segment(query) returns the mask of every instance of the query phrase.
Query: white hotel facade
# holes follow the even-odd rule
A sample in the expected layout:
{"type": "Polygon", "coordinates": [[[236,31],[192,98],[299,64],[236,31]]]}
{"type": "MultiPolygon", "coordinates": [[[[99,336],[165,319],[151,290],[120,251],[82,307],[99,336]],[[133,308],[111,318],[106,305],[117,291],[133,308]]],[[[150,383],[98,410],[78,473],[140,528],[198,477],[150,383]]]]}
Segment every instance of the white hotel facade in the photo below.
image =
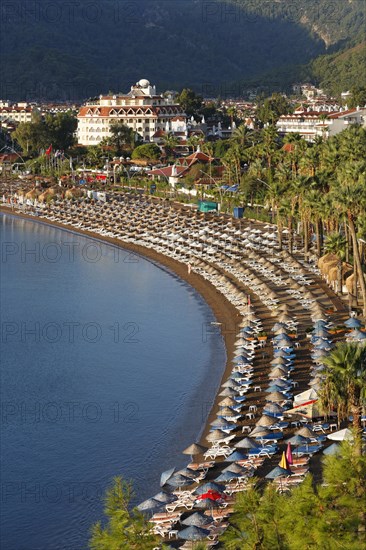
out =
{"type": "Polygon", "coordinates": [[[102,139],[110,136],[110,127],[113,123],[122,122],[139,134],[145,142],[153,141],[155,133],[159,131],[170,132],[179,132],[186,127],[186,115],[178,104],[174,104],[172,96],[165,97],[156,93],[156,87],[151,85],[148,80],[142,79],[132,87],[129,93],[125,95],[101,96],[94,102],[88,102],[80,108],[78,115],[78,126],[77,133],[78,143],[86,146],[97,145],[102,139]]]}

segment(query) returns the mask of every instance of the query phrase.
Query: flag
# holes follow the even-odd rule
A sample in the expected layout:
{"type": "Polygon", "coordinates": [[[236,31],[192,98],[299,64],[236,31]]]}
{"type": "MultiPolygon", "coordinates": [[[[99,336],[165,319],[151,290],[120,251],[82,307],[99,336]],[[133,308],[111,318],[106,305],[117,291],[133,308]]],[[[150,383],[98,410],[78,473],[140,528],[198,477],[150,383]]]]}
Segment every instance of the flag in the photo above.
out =
{"type": "Polygon", "coordinates": [[[286,456],[285,451],[283,451],[281,460],[279,464],[280,467],[286,470],[289,468],[288,463],[286,456]]]}
{"type": "Polygon", "coordinates": [[[290,465],[293,464],[293,459],[291,447],[291,443],[289,442],[287,447],[286,454],[287,463],[290,465]]]}
{"type": "Polygon", "coordinates": [[[251,304],[251,300],[250,295],[248,295],[247,300],[247,304],[250,308],[251,304]]]}
{"type": "Polygon", "coordinates": [[[51,154],[52,150],[52,143],[47,150],[46,148],[45,154],[49,156],[51,154]]]}

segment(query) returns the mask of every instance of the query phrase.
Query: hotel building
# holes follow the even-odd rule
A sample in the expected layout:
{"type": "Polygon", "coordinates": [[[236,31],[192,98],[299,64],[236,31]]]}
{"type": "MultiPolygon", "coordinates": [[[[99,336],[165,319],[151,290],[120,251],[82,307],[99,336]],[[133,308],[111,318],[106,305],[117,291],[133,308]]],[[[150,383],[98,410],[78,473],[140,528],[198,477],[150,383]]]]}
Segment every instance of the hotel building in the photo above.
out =
{"type": "Polygon", "coordinates": [[[148,80],[142,79],[132,87],[127,95],[99,96],[98,100],[88,102],[80,108],[78,115],[78,128],[77,133],[78,143],[86,146],[97,145],[102,139],[110,136],[110,127],[113,123],[120,122],[131,128],[142,137],[144,142],[154,141],[155,134],[162,131],[166,133],[173,132],[178,128],[185,127],[186,115],[178,104],[174,103],[173,96],[157,95],[155,86],[152,86],[148,80]]]}

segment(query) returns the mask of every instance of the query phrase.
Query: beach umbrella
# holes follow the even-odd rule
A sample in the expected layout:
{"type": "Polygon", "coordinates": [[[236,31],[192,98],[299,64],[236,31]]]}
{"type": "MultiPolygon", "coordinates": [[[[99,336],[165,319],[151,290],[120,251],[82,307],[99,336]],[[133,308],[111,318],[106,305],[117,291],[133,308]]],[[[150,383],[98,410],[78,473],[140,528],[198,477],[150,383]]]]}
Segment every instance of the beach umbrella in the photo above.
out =
{"type": "Polygon", "coordinates": [[[335,455],[339,453],[340,453],[341,450],[339,444],[335,443],[333,443],[323,451],[323,454],[327,456],[331,455],[335,455]]]}
{"type": "Polygon", "coordinates": [[[285,451],[284,452],[283,450],[281,459],[279,465],[279,466],[284,469],[287,470],[289,469],[289,465],[287,459],[285,451]]]}
{"type": "Polygon", "coordinates": [[[314,329],[326,327],[330,326],[329,325],[329,323],[327,321],[323,320],[319,320],[314,323],[314,329]]]}
{"type": "Polygon", "coordinates": [[[177,537],[184,540],[195,541],[201,540],[207,537],[210,533],[210,531],[202,528],[195,525],[190,525],[190,526],[184,529],[178,533],[177,537]]]}
{"type": "Polygon", "coordinates": [[[165,504],[174,502],[177,498],[174,494],[166,493],[162,491],[154,495],[153,499],[162,503],[163,504],[165,504]]]}
{"type": "Polygon", "coordinates": [[[182,525],[188,525],[186,526],[193,525],[199,527],[212,523],[213,519],[200,512],[195,512],[189,516],[185,519],[181,521],[182,525]]]}
{"type": "Polygon", "coordinates": [[[297,434],[286,440],[287,442],[296,446],[304,445],[309,443],[309,439],[308,438],[301,435],[297,434]]]}
{"type": "Polygon", "coordinates": [[[281,331],[286,328],[286,327],[285,323],[277,322],[276,322],[272,328],[271,330],[274,332],[281,331]]]}
{"type": "Polygon", "coordinates": [[[244,356],[243,355],[239,355],[241,356],[235,357],[232,361],[232,363],[237,364],[235,365],[241,364],[250,365],[252,361],[244,356]]]}
{"type": "Polygon", "coordinates": [[[226,458],[225,459],[226,462],[234,462],[247,459],[247,456],[241,452],[237,450],[230,455],[226,458]]]}
{"type": "Polygon", "coordinates": [[[329,351],[332,347],[331,343],[324,340],[322,340],[322,341],[314,345],[317,350],[322,350],[329,351]]]}
{"type": "Polygon", "coordinates": [[[185,454],[193,456],[198,454],[202,454],[207,451],[207,447],[204,446],[196,443],[193,443],[183,451],[183,454],[185,454]]]}
{"type": "Polygon", "coordinates": [[[350,429],[346,428],[333,433],[332,433],[328,435],[327,436],[328,439],[336,441],[345,441],[343,440],[353,441],[353,435],[350,429]]]}
{"type": "Polygon", "coordinates": [[[356,318],[352,317],[351,317],[344,322],[344,325],[349,328],[360,328],[362,325],[361,321],[356,318]]]}
{"type": "Polygon", "coordinates": [[[176,471],[176,468],[174,467],[166,471],[161,474],[160,485],[161,487],[166,484],[167,481],[173,476],[176,471]]]}
{"type": "Polygon", "coordinates": [[[282,402],[286,400],[286,398],[283,393],[282,393],[278,391],[274,391],[276,392],[272,392],[266,397],[266,401],[271,402],[282,402]]]}
{"type": "Polygon", "coordinates": [[[218,428],[218,429],[222,429],[227,426],[231,427],[231,423],[235,428],[235,424],[229,422],[224,419],[219,417],[220,418],[217,418],[213,421],[210,424],[210,425],[218,428]]]}
{"type": "Polygon", "coordinates": [[[222,387],[225,388],[229,388],[234,389],[234,390],[238,388],[238,384],[239,384],[236,380],[229,378],[227,381],[222,384],[222,387]]]}
{"type": "Polygon", "coordinates": [[[226,417],[232,415],[234,415],[234,417],[237,413],[234,408],[230,407],[223,407],[219,410],[218,415],[218,416],[222,417],[226,417]]]}
{"type": "Polygon", "coordinates": [[[254,330],[250,325],[247,325],[240,329],[240,334],[253,334],[254,330]]]}
{"type": "Polygon", "coordinates": [[[228,434],[220,430],[215,430],[211,432],[206,436],[206,440],[210,442],[218,441],[227,437],[228,437],[228,434]]]}
{"type": "Polygon", "coordinates": [[[237,464],[233,463],[232,463],[224,469],[223,468],[222,472],[230,472],[241,473],[242,476],[245,471],[246,473],[246,470],[242,467],[237,464]]]}
{"type": "Polygon", "coordinates": [[[214,501],[221,501],[226,498],[226,496],[219,492],[211,489],[204,493],[200,494],[197,498],[198,501],[208,499],[214,501]]]}
{"type": "Polygon", "coordinates": [[[268,374],[269,379],[274,380],[278,378],[280,378],[284,376],[287,376],[289,371],[282,367],[277,367],[270,371],[269,376],[268,374]]]}
{"type": "Polygon", "coordinates": [[[288,389],[290,385],[290,381],[286,380],[286,381],[281,378],[278,378],[271,381],[271,384],[279,386],[283,388],[284,389],[288,389]]]}
{"type": "Polygon", "coordinates": [[[283,477],[287,476],[292,475],[292,472],[288,469],[283,468],[279,466],[278,466],[272,470],[264,477],[267,479],[275,479],[279,477],[283,477]]]}
{"type": "Polygon", "coordinates": [[[238,393],[238,392],[230,388],[226,388],[221,392],[220,391],[219,396],[226,397],[232,397],[237,395],[238,393]]]}
{"type": "Polygon", "coordinates": [[[292,443],[288,442],[286,451],[286,455],[287,463],[290,465],[294,464],[293,463],[293,458],[292,453],[291,444],[292,443]]]}
{"type": "Polygon", "coordinates": [[[361,331],[357,329],[354,329],[354,330],[347,334],[347,339],[351,339],[355,341],[362,341],[366,339],[366,333],[361,331]]]}
{"type": "Polygon", "coordinates": [[[181,486],[192,484],[193,481],[192,478],[186,476],[181,474],[175,474],[175,475],[169,478],[166,483],[167,484],[173,487],[183,487],[181,486]]]}
{"type": "Polygon", "coordinates": [[[205,499],[198,500],[195,502],[194,507],[197,508],[204,510],[213,510],[213,508],[219,508],[221,504],[219,500],[216,501],[209,498],[203,498],[205,499]]]}
{"type": "Polygon", "coordinates": [[[279,367],[283,366],[287,366],[292,362],[290,361],[284,357],[277,357],[271,361],[270,364],[274,366],[279,366],[279,367]]]}
{"type": "Polygon", "coordinates": [[[233,471],[228,470],[226,471],[221,473],[216,479],[216,481],[221,482],[225,482],[242,477],[243,477],[243,474],[233,472],[233,471]]]}
{"type": "Polygon", "coordinates": [[[254,440],[248,437],[242,439],[234,445],[235,448],[242,449],[249,449],[256,448],[258,445],[254,440]]]}
{"type": "Polygon", "coordinates": [[[236,403],[236,401],[230,397],[226,397],[218,403],[220,404],[218,405],[223,406],[228,406],[235,405],[236,403]]]}
{"type": "Polygon", "coordinates": [[[273,340],[275,343],[283,341],[283,342],[292,344],[292,339],[284,332],[278,334],[273,337],[273,340]]]}
{"type": "Polygon", "coordinates": [[[266,415],[267,413],[274,414],[279,414],[283,412],[284,410],[284,408],[276,403],[270,403],[266,404],[263,410],[263,411],[266,415]]]}
{"type": "Polygon", "coordinates": [[[199,495],[205,494],[209,491],[215,491],[213,492],[223,493],[225,489],[224,485],[213,482],[208,482],[198,487],[194,492],[194,494],[199,495]]]}
{"type": "Polygon", "coordinates": [[[256,426],[262,426],[266,427],[271,426],[276,422],[276,419],[274,417],[268,416],[264,414],[265,415],[262,415],[260,419],[256,422],[256,426]]]}
{"type": "Polygon", "coordinates": [[[310,438],[315,436],[314,432],[309,428],[309,427],[305,426],[296,431],[296,434],[305,437],[310,438]]]}
{"type": "Polygon", "coordinates": [[[285,391],[290,388],[289,387],[283,388],[283,387],[276,384],[272,384],[264,391],[269,394],[275,392],[281,392],[285,391]]]}
{"type": "Polygon", "coordinates": [[[266,429],[265,427],[257,426],[250,432],[250,436],[261,437],[262,437],[271,433],[270,430],[266,429]]]}
{"type": "Polygon", "coordinates": [[[137,509],[142,512],[143,511],[147,511],[152,510],[156,508],[162,507],[164,504],[163,502],[159,501],[154,498],[149,498],[137,506],[137,509]]]}

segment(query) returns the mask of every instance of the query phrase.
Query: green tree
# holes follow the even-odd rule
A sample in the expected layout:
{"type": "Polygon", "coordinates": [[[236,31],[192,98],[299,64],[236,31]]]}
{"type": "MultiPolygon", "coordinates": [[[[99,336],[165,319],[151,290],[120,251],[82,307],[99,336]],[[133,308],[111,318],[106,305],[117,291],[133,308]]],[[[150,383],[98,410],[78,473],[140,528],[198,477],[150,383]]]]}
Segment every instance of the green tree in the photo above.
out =
{"type": "Polygon", "coordinates": [[[200,110],[202,106],[203,102],[203,98],[195,93],[192,89],[188,88],[184,88],[177,97],[177,101],[184,111],[189,117],[196,115],[200,110]]]}
{"type": "Polygon", "coordinates": [[[175,137],[173,133],[167,133],[163,138],[163,145],[164,151],[167,157],[169,158],[174,157],[174,151],[178,144],[179,144],[179,140],[175,137]]]}
{"type": "Polygon", "coordinates": [[[227,115],[230,119],[230,126],[232,129],[234,120],[237,114],[237,111],[235,106],[231,106],[226,109],[226,113],[227,115]]]}
{"type": "Polygon", "coordinates": [[[117,153],[121,153],[125,150],[132,151],[136,144],[136,134],[133,129],[124,124],[122,121],[120,121],[115,123],[110,126],[110,131],[111,135],[110,139],[112,144],[116,147],[117,153]]]}
{"type": "Polygon", "coordinates": [[[346,217],[350,233],[352,240],[355,265],[355,272],[360,283],[362,295],[364,316],[366,316],[366,283],[360,254],[358,245],[357,230],[357,220],[359,216],[364,216],[366,205],[366,172],[364,159],[354,162],[345,163],[338,172],[338,185],[333,187],[332,192],[333,203],[337,210],[346,217]]]}
{"type": "Polygon", "coordinates": [[[292,112],[292,108],[288,100],[281,94],[275,93],[269,98],[259,101],[257,108],[257,118],[260,120],[262,124],[268,124],[275,125],[281,115],[288,114],[292,112]]]}
{"type": "Polygon", "coordinates": [[[40,149],[50,146],[49,136],[46,133],[46,128],[42,122],[38,122],[34,123],[30,122],[25,123],[20,123],[12,135],[12,137],[20,146],[23,152],[26,154],[32,155],[39,154],[40,149]]]}
{"type": "Polygon", "coordinates": [[[330,411],[336,408],[339,420],[347,419],[349,415],[353,415],[353,424],[356,431],[361,434],[361,413],[362,407],[366,405],[366,347],[356,342],[339,342],[336,346],[324,360],[324,363],[327,367],[324,373],[325,378],[322,386],[321,395],[321,400],[326,410],[330,411]]]}
{"type": "Polygon", "coordinates": [[[132,485],[119,477],[115,477],[113,485],[107,491],[105,499],[105,513],[109,521],[104,528],[99,521],[92,528],[92,534],[89,545],[91,550],[153,550],[159,543],[159,537],[153,533],[152,526],[144,516],[136,509],[128,510],[133,494],[132,485]]]}
{"type": "Polygon", "coordinates": [[[336,255],[338,259],[338,263],[337,267],[338,271],[337,284],[337,292],[342,293],[342,263],[346,256],[346,238],[339,233],[332,233],[326,236],[325,243],[325,250],[330,253],[336,255]]]}
{"type": "Polygon", "coordinates": [[[363,87],[359,86],[353,86],[350,91],[351,91],[351,96],[347,101],[348,107],[351,108],[362,107],[366,105],[366,86],[363,87]]]}
{"type": "Polygon", "coordinates": [[[275,549],[279,550],[285,549],[283,532],[281,532],[281,525],[283,513],[281,506],[282,497],[275,489],[272,485],[268,485],[262,495],[253,483],[249,487],[246,491],[237,495],[235,506],[235,512],[230,521],[231,525],[222,537],[225,549],[230,550],[264,550],[275,549]]]}
{"type": "Polygon", "coordinates": [[[316,485],[311,475],[307,476],[303,482],[289,493],[278,494],[271,483],[263,491],[252,483],[246,491],[237,494],[233,515],[230,519],[230,526],[220,539],[226,550],[270,550],[274,549],[289,550],[333,550],[337,548],[351,550],[358,550],[365,546],[365,512],[366,484],[366,457],[359,455],[353,443],[345,441],[340,446],[339,452],[334,456],[328,456],[323,459],[323,474],[324,484],[316,485]]]}
{"type": "Polygon", "coordinates": [[[68,150],[75,142],[75,134],[77,127],[77,119],[73,113],[69,112],[61,112],[54,115],[46,115],[45,120],[45,130],[49,143],[52,143],[54,149],[68,150]]]}
{"type": "Polygon", "coordinates": [[[156,144],[150,143],[148,144],[141,145],[135,148],[133,152],[131,158],[134,159],[157,160],[161,157],[161,150],[156,144]]]}

